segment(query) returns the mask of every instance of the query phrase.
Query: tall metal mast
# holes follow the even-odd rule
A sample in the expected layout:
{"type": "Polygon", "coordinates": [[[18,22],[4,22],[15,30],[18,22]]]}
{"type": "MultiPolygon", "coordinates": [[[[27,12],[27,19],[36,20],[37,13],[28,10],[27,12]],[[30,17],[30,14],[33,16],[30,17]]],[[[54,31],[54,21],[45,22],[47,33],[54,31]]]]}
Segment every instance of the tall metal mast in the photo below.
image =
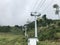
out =
{"type": "Polygon", "coordinates": [[[37,35],[37,17],[41,15],[39,12],[39,14],[36,12],[32,12],[31,15],[32,16],[36,17],[35,18],[35,37],[39,37],[37,35]]]}

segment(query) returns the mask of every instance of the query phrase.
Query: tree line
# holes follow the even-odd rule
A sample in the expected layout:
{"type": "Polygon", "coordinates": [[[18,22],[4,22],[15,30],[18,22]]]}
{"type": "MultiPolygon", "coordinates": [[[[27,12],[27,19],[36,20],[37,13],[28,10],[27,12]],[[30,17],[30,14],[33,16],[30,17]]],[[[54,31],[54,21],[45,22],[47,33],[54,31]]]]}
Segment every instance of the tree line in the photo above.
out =
{"type": "MultiPolygon", "coordinates": [[[[37,17],[37,27],[39,27],[38,30],[38,38],[41,40],[52,39],[56,39],[55,34],[57,33],[55,32],[60,32],[60,27],[59,29],[60,25],[60,20],[55,20],[49,19],[45,16],[47,15],[45,13],[40,20],[40,18],[38,19],[37,17]]],[[[23,26],[16,25],[14,26],[0,26],[0,33],[8,33],[19,34],[23,34],[24,36],[25,30],[26,27],[27,33],[28,33],[32,31],[32,34],[34,31],[34,22],[35,21],[31,22],[27,24],[26,24],[23,26]]],[[[33,37],[29,35],[31,34],[29,34],[27,35],[30,37],[33,37]]],[[[34,35],[34,34],[31,35],[35,36],[34,35]]]]}

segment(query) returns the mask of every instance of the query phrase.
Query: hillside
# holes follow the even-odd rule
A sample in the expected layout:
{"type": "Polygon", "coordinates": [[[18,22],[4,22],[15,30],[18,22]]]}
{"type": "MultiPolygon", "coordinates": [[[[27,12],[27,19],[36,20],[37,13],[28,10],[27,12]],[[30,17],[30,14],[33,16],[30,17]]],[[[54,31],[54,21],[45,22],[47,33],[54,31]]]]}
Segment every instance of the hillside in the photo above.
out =
{"type": "MultiPolygon", "coordinates": [[[[24,26],[18,26],[18,25],[16,25],[12,27],[11,26],[0,26],[0,45],[27,45],[27,42],[28,42],[28,38],[34,37],[34,21],[24,25],[24,26]],[[27,36],[25,36],[25,30],[27,31],[27,36]],[[25,27],[26,26],[26,27],[25,27]]],[[[52,19],[47,19],[46,16],[45,17],[44,16],[40,19],[41,18],[37,19],[37,27],[38,27],[38,39],[39,39],[38,45],[60,45],[60,20],[52,20],[52,19]]]]}

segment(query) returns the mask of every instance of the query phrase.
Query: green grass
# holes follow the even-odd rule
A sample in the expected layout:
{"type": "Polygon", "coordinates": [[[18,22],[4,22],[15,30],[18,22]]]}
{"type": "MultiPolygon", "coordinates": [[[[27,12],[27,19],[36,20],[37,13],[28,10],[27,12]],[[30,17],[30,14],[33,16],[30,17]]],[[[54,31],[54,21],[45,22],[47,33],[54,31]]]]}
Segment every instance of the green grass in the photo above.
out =
{"type": "Polygon", "coordinates": [[[59,32],[57,33],[56,33],[55,37],[60,39],[60,32],[59,32]]]}
{"type": "Polygon", "coordinates": [[[52,41],[40,41],[38,45],[60,45],[60,42],[52,41]]]}
{"type": "Polygon", "coordinates": [[[9,34],[0,33],[0,45],[24,45],[25,44],[26,45],[26,40],[24,36],[23,35],[19,35],[9,34]]]}
{"type": "MultiPolygon", "coordinates": [[[[25,35],[16,35],[8,33],[0,33],[0,45],[27,45],[27,42],[25,37],[23,36],[25,35]]],[[[46,41],[40,41],[39,40],[38,45],[60,45],[60,42],[55,41],[51,40],[47,41],[49,40],[44,40],[46,41]]]]}

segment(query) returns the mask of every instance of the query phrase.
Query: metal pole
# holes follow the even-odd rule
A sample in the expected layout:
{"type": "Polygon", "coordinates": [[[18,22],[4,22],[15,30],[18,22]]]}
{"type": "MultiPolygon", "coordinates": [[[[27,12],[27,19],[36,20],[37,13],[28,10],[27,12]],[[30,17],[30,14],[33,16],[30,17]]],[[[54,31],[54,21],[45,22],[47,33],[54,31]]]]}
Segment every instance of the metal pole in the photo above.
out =
{"type": "Polygon", "coordinates": [[[37,37],[37,17],[35,15],[35,37],[37,37]]]}
{"type": "Polygon", "coordinates": [[[27,36],[27,27],[25,25],[25,36],[27,36]]]}
{"type": "Polygon", "coordinates": [[[25,30],[25,37],[26,35],[26,28],[25,30]]]}
{"type": "Polygon", "coordinates": [[[37,32],[37,16],[38,16],[42,15],[39,13],[39,14],[36,12],[32,13],[30,13],[32,14],[30,15],[35,17],[35,37],[38,37],[37,32]],[[35,13],[35,14],[34,15],[34,13],[35,13]]]}

